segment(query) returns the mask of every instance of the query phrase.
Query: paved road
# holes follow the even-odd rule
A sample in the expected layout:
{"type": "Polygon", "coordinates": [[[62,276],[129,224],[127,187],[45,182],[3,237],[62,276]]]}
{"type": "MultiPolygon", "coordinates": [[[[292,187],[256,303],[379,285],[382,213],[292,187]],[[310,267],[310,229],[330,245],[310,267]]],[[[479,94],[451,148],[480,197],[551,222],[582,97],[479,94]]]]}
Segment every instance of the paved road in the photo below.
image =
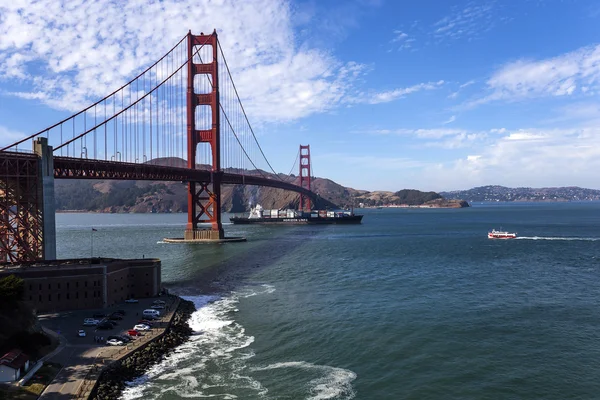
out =
{"type": "Polygon", "coordinates": [[[60,353],[60,358],[66,359],[64,366],[53,381],[43,392],[39,399],[74,399],[80,388],[86,375],[91,367],[90,361],[96,358],[102,347],[89,348],[70,346],[69,345],[60,353]]]}
{"type": "MultiPolygon", "coordinates": [[[[39,398],[43,400],[52,400],[75,399],[86,376],[94,364],[101,365],[123,356],[128,350],[120,346],[114,347],[96,343],[95,336],[103,336],[105,342],[108,335],[122,334],[134,326],[141,317],[142,311],[147,308],[156,298],[142,299],[136,304],[123,304],[104,310],[84,310],[39,316],[40,322],[47,328],[59,332],[65,337],[67,343],[63,350],[49,360],[64,365],[56,377],[47,387],[39,398]],[[93,327],[82,327],[83,319],[91,316],[96,312],[110,313],[118,309],[126,310],[125,316],[114,329],[95,332],[93,327]],[[80,329],[86,330],[87,337],[78,337],[76,333],[80,329]]],[[[152,333],[145,338],[153,337],[167,326],[169,322],[159,322],[154,325],[152,333]]],[[[168,309],[160,310],[163,315],[171,314],[174,297],[160,298],[167,301],[168,309]]]]}

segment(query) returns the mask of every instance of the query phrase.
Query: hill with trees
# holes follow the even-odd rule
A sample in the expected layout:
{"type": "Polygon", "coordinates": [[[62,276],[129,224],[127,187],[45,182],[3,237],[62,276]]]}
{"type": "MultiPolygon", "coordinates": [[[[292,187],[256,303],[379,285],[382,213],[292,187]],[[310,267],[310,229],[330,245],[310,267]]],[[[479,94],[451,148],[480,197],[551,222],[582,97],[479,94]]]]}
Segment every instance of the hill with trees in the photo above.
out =
{"type": "Polygon", "coordinates": [[[35,359],[43,347],[51,343],[50,339],[37,328],[37,319],[33,311],[23,299],[24,289],[24,281],[13,274],[0,278],[0,355],[4,354],[14,348],[18,348],[22,350],[27,354],[35,359]]]}
{"type": "MultiPolygon", "coordinates": [[[[178,182],[128,181],[106,180],[59,180],[55,180],[56,207],[57,211],[122,212],[151,213],[187,212],[187,184],[178,182]]],[[[314,209],[328,209],[358,207],[361,202],[364,206],[405,205],[421,205],[430,202],[434,205],[443,207],[456,205],[444,201],[438,193],[406,189],[396,192],[388,192],[378,191],[372,192],[345,187],[325,178],[313,177],[311,184],[311,190],[319,195],[319,200],[314,209]]],[[[298,208],[299,198],[297,193],[274,188],[243,185],[222,185],[222,203],[223,211],[235,213],[248,211],[252,205],[260,204],[267,209],[298,208]]],[[[185,167],[184,160],[174,158],[150,160],[151,164],[185,167]]],[[[297,176],[277,175],[259,171],[263,176],[285,180],[291,183],[300,184],[297,176]]],[[[199,166],[201,170],[209,166],[199,166]]]]}

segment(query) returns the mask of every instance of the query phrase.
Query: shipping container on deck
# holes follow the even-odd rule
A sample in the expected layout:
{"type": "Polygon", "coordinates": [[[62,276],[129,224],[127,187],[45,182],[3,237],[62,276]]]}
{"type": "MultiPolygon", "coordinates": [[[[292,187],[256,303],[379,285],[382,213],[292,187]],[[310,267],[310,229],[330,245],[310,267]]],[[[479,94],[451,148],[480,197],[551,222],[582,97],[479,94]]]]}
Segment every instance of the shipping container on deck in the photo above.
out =
{"type": "Polygon", "coordinates": [[[326,218],[327,216],[327,211],[325,210],[318,210],[319,217],[322,218],[326,218]]]}
{"type": "Polygon", "coordinates": [[[271,210],[271,217],[275,217],[274,218],[278,217],[278,210],[274,209],[275,210],[271,210]]]}
{"type": "Polygon", "coordinates": [[[317,213],[311,213],[311,218],[319,218],[319,214],[317,213]]]}

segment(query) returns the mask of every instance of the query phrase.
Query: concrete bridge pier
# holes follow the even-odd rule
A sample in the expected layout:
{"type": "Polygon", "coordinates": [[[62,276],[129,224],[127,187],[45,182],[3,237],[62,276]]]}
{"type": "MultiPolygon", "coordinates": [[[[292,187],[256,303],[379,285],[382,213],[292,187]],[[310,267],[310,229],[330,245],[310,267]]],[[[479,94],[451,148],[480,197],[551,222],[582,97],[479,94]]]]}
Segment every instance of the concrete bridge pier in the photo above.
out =
{"type": "Polygon", "coordinates": [[[39,157],[38,170],[38,208],[41,212],[42,218],[42,256],[44,260],[56,260],[56,231],[55,216],[56,210],[55,201],[54,176],[53,147],[48,145],[48,139],[43,137],[37,137],[33,143],[33,151],[39,157]]]}

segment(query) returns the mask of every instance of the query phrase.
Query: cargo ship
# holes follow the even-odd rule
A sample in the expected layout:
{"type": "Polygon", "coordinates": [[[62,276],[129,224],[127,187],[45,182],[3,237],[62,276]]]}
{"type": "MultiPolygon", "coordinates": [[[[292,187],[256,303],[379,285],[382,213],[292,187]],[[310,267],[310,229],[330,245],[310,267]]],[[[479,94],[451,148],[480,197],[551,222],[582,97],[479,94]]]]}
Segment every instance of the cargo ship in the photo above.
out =
{"type": "Polygon", "coordinates": [[[231,217],[230,220],[233,224],[360,224],[364,215],[355,215],[353,211],[343,210],[334,211],[326,210],[313,210],[309,212],[288,209],[284,210],[275,209],[273,210],[265,210],[258,204],[252,208],[248,216],[241,217],[237,216],[231,217]]]}

